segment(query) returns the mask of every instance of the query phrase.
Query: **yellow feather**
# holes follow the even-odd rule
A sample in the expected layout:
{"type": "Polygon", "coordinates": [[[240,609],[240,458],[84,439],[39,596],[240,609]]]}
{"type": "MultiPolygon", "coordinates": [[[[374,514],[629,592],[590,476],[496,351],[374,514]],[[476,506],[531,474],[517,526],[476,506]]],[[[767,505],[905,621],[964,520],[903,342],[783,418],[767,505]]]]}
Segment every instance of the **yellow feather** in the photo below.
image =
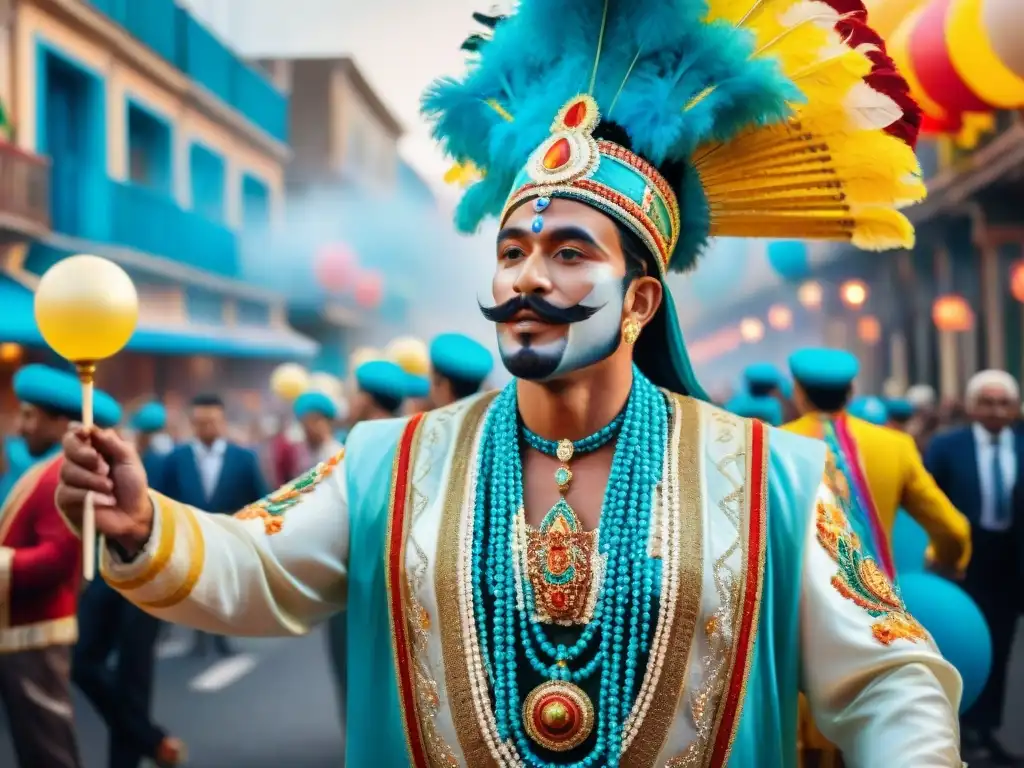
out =
{"type": "Polygon", "coordinates": [[[884,208],[859,210],[855,215],[856,224],[851,241],[855,246],[864,250],[879,251],[897,248],[912,248],[915,241],[914,228],[910,221],[903,215],[896,211],[884,208]]]}

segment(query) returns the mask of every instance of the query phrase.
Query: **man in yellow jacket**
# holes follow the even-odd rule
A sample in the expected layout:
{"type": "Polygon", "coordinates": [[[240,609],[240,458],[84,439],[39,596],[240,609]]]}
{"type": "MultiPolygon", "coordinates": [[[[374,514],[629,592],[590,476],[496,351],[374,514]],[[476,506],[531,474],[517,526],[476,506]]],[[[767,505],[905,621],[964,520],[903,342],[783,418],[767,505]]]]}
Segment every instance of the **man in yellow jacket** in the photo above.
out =
{"type": "MultiPolygon", "coordinates": [[[[803,349],[790,356],[789,364],[794,381],[794,401],[802,416],[781,428],[825,441],[830,450],[830,465],[837,471],[835,480],[851,509],[850,522],[861,537],[865,550],[872,553],[891,579],[895,577],[890,539],[897,512],[902,506],[926,531],[930,537],[929,562],[953,576],[963,575],[971,555],[970,527],[966,517],[955,508],[925,468],[914,440],[906,434],[850,416],[846,411],[860,366],[856,357],[846,351],[831,349],[803,349]]],[[[807,716],[801,718],[800,737],[805,766],[840,766],[842,761],[807,716]]]]}

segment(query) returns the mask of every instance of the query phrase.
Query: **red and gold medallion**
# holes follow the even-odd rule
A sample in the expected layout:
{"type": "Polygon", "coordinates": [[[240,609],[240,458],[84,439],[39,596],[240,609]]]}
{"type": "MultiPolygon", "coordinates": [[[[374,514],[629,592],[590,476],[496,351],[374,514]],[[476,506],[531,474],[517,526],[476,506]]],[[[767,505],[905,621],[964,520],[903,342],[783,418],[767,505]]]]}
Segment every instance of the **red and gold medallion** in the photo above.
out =
{"type": "Polygon", "coordinates": [[[526,698],[523,709],[523,721],[527,735],[537,744],[551,751],[560,752],[568,751],[582,744],[592,732],[594,725],[594,708],[589,698],[583,690],[569,682],[551,681],[536,687],[526,698]]]}

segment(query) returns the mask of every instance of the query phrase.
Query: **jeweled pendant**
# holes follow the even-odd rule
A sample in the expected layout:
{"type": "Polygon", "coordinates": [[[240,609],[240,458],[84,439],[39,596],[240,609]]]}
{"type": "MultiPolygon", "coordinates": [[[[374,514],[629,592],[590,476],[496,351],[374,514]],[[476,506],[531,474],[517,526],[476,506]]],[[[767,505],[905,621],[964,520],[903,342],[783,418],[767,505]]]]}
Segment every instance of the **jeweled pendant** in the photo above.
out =
{"type": "Polygon", "coordinates": [[[583,743],[594,729],[594,707],[586,693],[571,682],[551,681],[536,687],[527,697],[524,703],[522,718],[527,735],[538,745],[555,752],[569,751],[583,743]]]}
{"type": "Polygon", "coordinates": [[[550,171],[554,171],[564,167],[569,163],[572,157],[572,148],[567,138],[561,137],[556,140],[548,149],[543,158],[543,167],[550,171]]]}
{"type": "Polygon", "coordinates": [[[562,466],[555,470],[554,477],[556,483],[560,490],[564,492],[569,486],[574,476],[568,466],[562,466]]]}
{"type": "Polygon", "coordinates": [[[556,450],[556,458],[565,465],[573,458],[575,448],[571,440],[563,439],[558,442],[556,450]]]}

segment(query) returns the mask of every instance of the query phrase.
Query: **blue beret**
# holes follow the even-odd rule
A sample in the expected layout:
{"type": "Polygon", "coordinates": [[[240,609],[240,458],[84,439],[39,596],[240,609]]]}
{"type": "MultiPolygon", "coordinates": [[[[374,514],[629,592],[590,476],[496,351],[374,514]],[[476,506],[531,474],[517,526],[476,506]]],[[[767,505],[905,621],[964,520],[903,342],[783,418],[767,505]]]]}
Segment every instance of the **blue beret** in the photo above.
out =
{"type": "Polygon", "coordinates": [[[789,366],[794,379],[800,384],[812,387],[843,388],[851,384],[859,372],[859,362],[853,354],[843,350],[823,348],[806,348],[793,353],[789,359],[789,366]]]}
{"type": "Polygon", "coordinates": [[[767,396],[758,397],[744,394],[735,397],[726,404],[726,410],[738,416],[760,420],[772,426],[779,426],[783,418],[782,406],[776,398],[767,396]]]}
{"type": "Polygon", "coordinates": [[[403,401],[407,396],[408,382],[409,375],[399,366],[393,362],[381,360],[365,362],[355,370],[355,377],[358,388],[369,394],[403,401]]]}
{"type": "Polygon", "coordinates": [[[300,395],[295,401],[293,407],[295,416],[300,419],[309,414],[314,413],[322,415],[331,420],[337,418],[337,404],[327,395],[317,390],[300,395]]]}
{"type": "MultiPolygon", "coordinates": [[[[18,370],[14,377],[13,386],[16,397],[23,402],[60,412],[77,419],[81,419],[82,399],[81,385],[76,375],[40,364],[31,364],[18,370]]],[[[103,391],[95,389],[93,399],[93,410],[94,420],[97,425],[104,428],[116,426],[121,421],[121,408],[115,400],[103,391]]]]}
{"type": "Polygon", "coordinates": [[[783,377],[777,367],[769,363],[755,363],[747,367],[743,372],[743,376],[748,386],[757,387],[777,387],[781,385],[783,377]]]}
{"type": "Polygon", "coordinates": [[[853,416],[873,424],[883,426],[888,422],[889,414],[884,402],[880,398],[873,396],[864,396],[853,399],[846,411],[853,416]]]}
{"type": "Polygon", "coordinates": [[[475,382],[482,382],[491,373],[494,363],[493,357],[489,350],[477,341],[464,335],[455,333],[447,333],[435,337],[430,346],[431,365],[440,374],[475,382]]]}
{"type": "Polygon", "coordinates": [[[132,427],[140,432],[146,433],[150,433],[162,431],[166,425],[166,411],[164,407],[161,403],[154,401],[143,405],[134,415],[131,420],[132,427]]]}
{"type": "Polygon", "coordinates": [[[430,391],[430,381],[425,377],[407,373],[406,390],[406,397],[413,398],[424,398],[428,396],[430,391]]]}
{"type": "Polygon", "coordinates": [[[913,417],[916,410],[913,404],[909,401],[903,398],[893,398],[885,401],[885,405],[890,418],[901,421],[906,421],[913,417]]]}

